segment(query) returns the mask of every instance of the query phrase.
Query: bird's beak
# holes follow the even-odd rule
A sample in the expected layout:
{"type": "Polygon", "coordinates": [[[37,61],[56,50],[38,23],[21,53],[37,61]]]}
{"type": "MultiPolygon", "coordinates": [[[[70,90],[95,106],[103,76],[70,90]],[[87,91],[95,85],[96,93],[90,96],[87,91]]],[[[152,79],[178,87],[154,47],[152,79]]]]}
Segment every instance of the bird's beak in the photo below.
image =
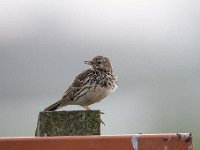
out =
{"type": "Polygon", "coordinates": [[[92,64],[92,61],[84,61],[85,64],[90,65],[92,64]]]}

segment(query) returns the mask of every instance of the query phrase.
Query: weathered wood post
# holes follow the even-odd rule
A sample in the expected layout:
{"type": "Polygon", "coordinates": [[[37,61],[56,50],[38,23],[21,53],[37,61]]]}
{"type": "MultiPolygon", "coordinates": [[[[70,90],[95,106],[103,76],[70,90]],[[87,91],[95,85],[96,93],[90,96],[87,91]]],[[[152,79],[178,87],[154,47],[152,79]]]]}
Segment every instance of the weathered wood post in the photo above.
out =
{"type": "Polygon", "coordinates": [[[88,135],[100,135],[100,124],[101,126],[100,111],[98,110],[94,110],[88,111],[82,110],[84,111],[78,110],[80,111],[52,111],[40,112],[39,114],[36,131],[35,132],[35,136],[69,136],[88,135]]]}

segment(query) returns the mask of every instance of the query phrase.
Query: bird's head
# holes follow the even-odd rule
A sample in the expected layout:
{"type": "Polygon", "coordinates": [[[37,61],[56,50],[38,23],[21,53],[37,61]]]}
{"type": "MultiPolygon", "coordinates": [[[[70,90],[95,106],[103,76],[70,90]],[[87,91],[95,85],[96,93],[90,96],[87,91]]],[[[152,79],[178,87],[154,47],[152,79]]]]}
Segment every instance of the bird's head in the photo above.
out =
{"type": "Polygon", "coordinates": [[[99,69],[100,70],[107,72],[112,73],[112,65],[110,60],[109,59],[109,58],[102,56],[98,56],[94,57],[91,61],[84,61],[85,64],[91,65],[92,69],[97,70],[99,69]]]}

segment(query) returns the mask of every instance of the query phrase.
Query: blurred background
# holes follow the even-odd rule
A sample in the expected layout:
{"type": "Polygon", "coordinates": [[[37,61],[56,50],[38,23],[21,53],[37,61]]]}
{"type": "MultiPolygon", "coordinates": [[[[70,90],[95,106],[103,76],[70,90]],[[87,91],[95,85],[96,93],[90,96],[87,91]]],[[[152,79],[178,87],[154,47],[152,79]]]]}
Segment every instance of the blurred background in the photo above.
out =
{"type": "MultiPolygon", "coordinates": [[[[102,126],[102,135],[115,134],[189,132],[193,132],[196,150],[200,148],[200,131],[199,127],[200,123],[200,67],[200,40],[200,2],[195,0],[170,0],[166,1],[154,0],[65,0],[59,1],[55,0],[0,0],[0,137],[34,136],[37,121],[38,113],[46,107],[60,98],[77,75],[83,70],[89,68],[82,61],[88,60],[97,55],[103,55],[109,57],[112,61],[115,73],[119,76],[119,88],[100,103],[92,105],[91,109],[99,109],[105,113],[102,117],[107,126],[102,126]]],[[[64,110],[83,109],[75,105],[63,108],[64,110]]]]}

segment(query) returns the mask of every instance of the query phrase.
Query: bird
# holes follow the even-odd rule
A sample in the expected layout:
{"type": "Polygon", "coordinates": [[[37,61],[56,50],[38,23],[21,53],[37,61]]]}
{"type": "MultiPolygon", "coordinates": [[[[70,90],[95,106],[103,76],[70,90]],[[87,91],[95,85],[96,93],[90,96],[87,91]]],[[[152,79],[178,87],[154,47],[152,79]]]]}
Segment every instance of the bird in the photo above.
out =
{"type": "Polygon", "coordinates": [[[90,66],[89,68],[85,70],[77,76],[59,101],[56,102],[44,109],[44,111],[54,111],[68,105],[79,105],[83,107],[83,108],[87,110],[91,110],[89,106],[92,104],[99,102],[106,97],[109,93],[114,91],[118,86],[118,82],[117,77],[113,72],[113,69],[112,64],[110,59],[106,57],[97,55],[99,56],[95,56],[92,60],[88,61],[84,61],[84,63],[90,66]]]}

